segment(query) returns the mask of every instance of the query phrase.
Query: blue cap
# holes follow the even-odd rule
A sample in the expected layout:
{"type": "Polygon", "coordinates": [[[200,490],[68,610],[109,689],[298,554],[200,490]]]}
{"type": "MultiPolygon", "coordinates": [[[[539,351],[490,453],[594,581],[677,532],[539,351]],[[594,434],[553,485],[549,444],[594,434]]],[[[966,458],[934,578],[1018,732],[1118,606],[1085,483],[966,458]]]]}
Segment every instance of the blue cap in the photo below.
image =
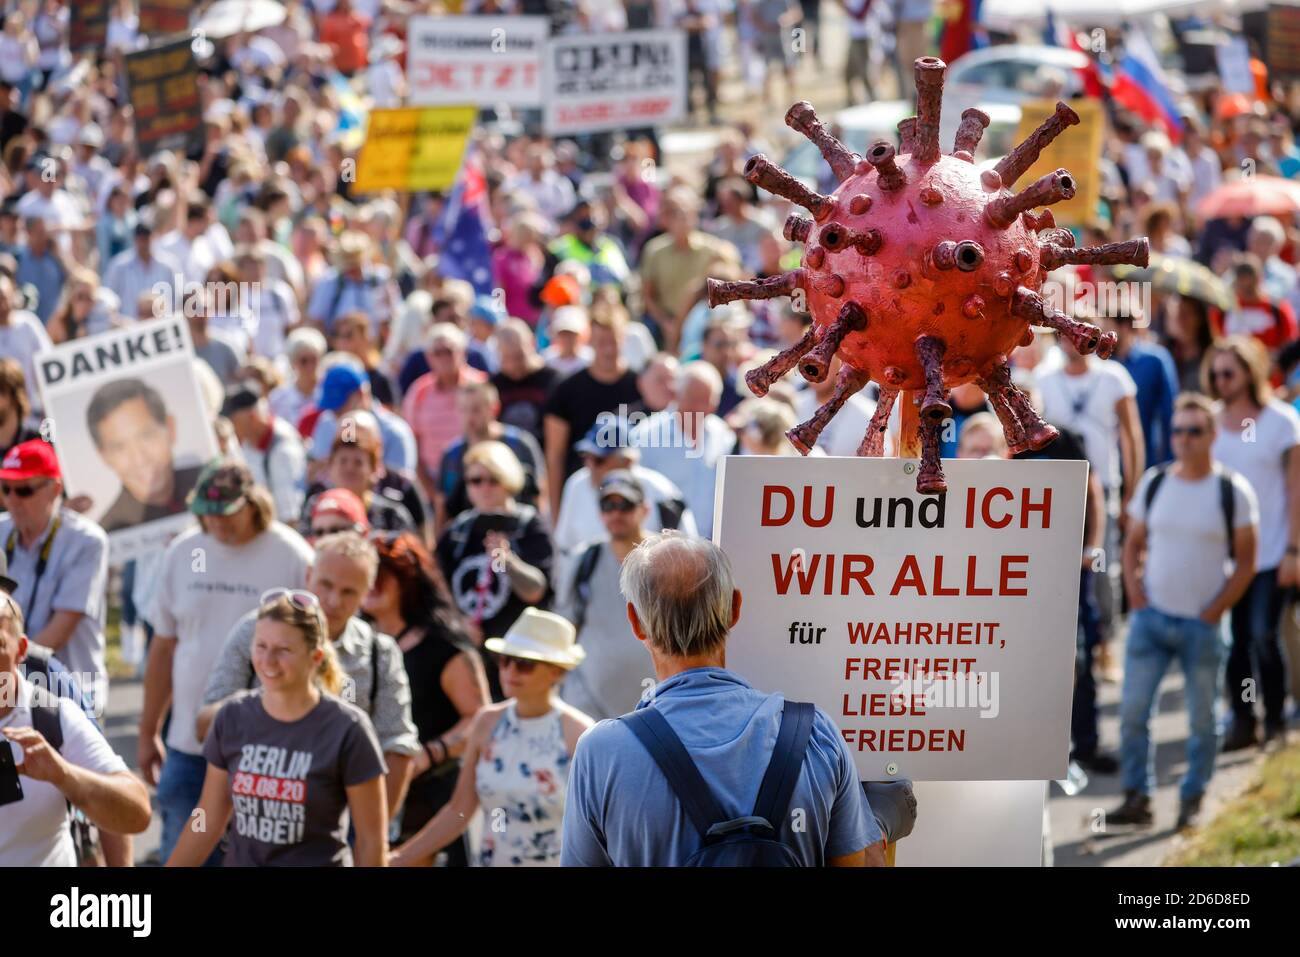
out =
{"type": "Polygon", "coordinates": [[[603,458],[617,451],[629,448],[631,444],[629,439],[627,423],[624,419],[609,412],[604,412],[598,417],[596,422],[588,431],[585,436],[574,445],[574,450],[581,454],[590,454],[603,458]]]}
{"type": "Polygon", "coordinates": [[[317,404],[319,409],[333,412],[341,408],[351,396],[365,384],[366,376],[348,363],[332,367],[324,377],[320,389],[320,398],[317,404]]]}
{"type": "Polygon", "coordinates": [[[494,296],[480,295],[475,300],[469,311],[469,316],[485,321],[492,325],[498,324],[502,318],[501,311],[494,296]]]}

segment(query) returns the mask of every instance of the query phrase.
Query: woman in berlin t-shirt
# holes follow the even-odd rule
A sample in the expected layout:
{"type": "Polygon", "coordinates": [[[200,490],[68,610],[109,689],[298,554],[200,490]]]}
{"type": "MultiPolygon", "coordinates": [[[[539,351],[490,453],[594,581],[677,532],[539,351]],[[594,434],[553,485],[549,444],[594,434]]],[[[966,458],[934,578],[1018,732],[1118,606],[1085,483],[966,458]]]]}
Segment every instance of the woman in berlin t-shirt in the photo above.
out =
{"type": "Polygon", "coordinates": [[[386,768],[376,733],[364,712],[336,697],[343,681],[317,597],[308,592],[273,589],[262,596],[252,646],[252,664],[262,687],[231,698],[218,712],[203,748],[208,765],[199,807],[208,825],[203,829],[185,828],[167,866],[197,866],[205,860],[229,826],[226,866],[347,866],[354,862],[347,840],[348,811],[355,830],[355,859],[358,866],[384,866],[387,822],[383,785],[386,768]]]}

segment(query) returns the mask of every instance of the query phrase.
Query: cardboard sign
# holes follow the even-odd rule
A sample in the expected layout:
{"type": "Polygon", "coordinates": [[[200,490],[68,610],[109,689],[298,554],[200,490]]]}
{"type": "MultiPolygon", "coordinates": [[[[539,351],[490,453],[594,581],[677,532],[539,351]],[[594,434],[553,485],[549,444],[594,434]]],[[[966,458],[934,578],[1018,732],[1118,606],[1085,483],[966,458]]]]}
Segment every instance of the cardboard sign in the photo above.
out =
{"type": "Polygon", "coordinates": [[[133,109],[136,138],[141,156],[146,157],[159,150],[180,149],[191,155],[202,152],[205,136],[198,82],[198,68],[189,38],[126,55],[125,61],[130,101],[133,109]]]}
{"type": "MultiPolygon", "coordinates": [[[[1043,151],[1035,164],[1020,177],[1017,188],[1022,188],[1042,176],[1061,168],[1068,170],[1076,183],[1076,194],[1072,199],[1052,205],[1051,210],[1057,223],[1066,226],[1083,226],[1095,221],[1101,186],[1099,167],[1103,142],[1103,118],[1101,101],[1093,99],[1073,99],[1069,104],[1079,116],[1080,124],[1058,137],[1043,151]]],[[[1024,140],[1045,120],[1055,112],[1056,100],[1034,100],[1022,103],[1022,116],[1013,142],[1018,143],[1024,140]]]]}
{"type": "Polygon", "coordinates": [[[101,50],[105,46],[109,19],[109,0],[76,0],[70,4],[69,39],[69,46],[72,53],[101,50]]]}
{"type": "Polygon", "coordinates": [[[815,703],[836,718],[863,780],[1040,780],[1064,777],[1067,766],[1087,464],[1073,461],[944,461],[950,491],[939,497],[915,492],[915,460],[732,456],[721,465],[715,541],[729,556],[743,600],[740,621],[728,640],[728,665],[760,689],[815,703]]]}
{"type": "Polygon", "coordinates": [[[1248,45],[1244,37],[1237,36],[1228,38],[1215,48],[1218,71],[1223,82],[1223,90],[1227,93],[1241,93],[1254,97],[1256,90],[1255,80],[1250,68],[1250,54],[1248,45]]]}
{"type": "Polygon", "coordinates": [[[1272,81],[1300,78],[1300,5],[1273,4],[1269,6],[1267,13],[1267,32],[1266,36],[1267,62],[1270,77],[1272,81]]]}
{"type": "Polygon", "coordinates": [[[151,40],[177,33],[189,33],[191,12],[197,5],[191,0],[140,0],[138,7],[138,33],[151,40]]]}
{"type": "Polygon", "coordinates": [[[414,105],[459,105],[541,107],[543,59],[549,33],[549,19],[541,16],[432,17],[417,16],[409,20],[407,62],[409,101],[414,105]]]}
{"type": "Polygon", "coordinates": [[[675,122],[685,117],[687,66],[685,33],[676,29],[582,36],[572,35],[552,38],[547,51],[545,115],[546,131],[554,135],[658,126],[675,122]]]}
{"type": "Polygon", "coordinates": [[[162,547],[169,538],[192,522],[185,500],[204,464],[217,455],[216,440],[194,369],[195,358],[185,318],[174,318],[148,322],[65,343],[36,356],[39,387],[70,499],[84,496],[91,502],[85,516],[100,523],[108,533],[114,564],[162,547]]]}
{"type": "Polygon", "coordinates": [[[454,107],[381,109],[370,112],[365,142],[358,157],[355,189],[362,193],[388,189],[409,192],[450,189],[453,184],[461,164],[468,139],[476,121],[477,107],[454,107]]]}

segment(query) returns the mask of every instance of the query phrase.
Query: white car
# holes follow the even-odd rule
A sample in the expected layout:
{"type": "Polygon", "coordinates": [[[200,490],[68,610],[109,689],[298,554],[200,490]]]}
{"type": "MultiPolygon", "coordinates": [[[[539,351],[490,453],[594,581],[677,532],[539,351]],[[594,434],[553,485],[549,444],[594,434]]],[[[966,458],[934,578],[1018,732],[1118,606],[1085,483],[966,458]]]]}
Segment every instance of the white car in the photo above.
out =
{"type": "Polygon", "coordinates": [[[1064,76],[1066,85],[1061,98],[1068,99],[1082,92],[1082,81],[1078,72],[1089,65],[1089,58],[1082,52],[1061,47],[1023,44],[1008,44],[974,50],[961,56],[948,66],[944,92],[944,111],[948,113],[953,103],[958,114],[966,107],[987,102],[1020,103],[1042,97],[1040,72],[1045,68],[1054,69],[1064,76]]]}

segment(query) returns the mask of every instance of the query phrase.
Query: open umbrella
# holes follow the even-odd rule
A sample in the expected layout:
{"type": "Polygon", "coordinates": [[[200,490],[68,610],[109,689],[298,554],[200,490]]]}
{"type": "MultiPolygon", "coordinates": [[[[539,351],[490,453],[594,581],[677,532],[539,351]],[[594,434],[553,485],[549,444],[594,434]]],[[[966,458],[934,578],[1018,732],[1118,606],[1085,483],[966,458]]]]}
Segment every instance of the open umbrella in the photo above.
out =
{"type": "Polygon", "coordinates": [[[222,38],[241,33],[250,33],[282,23],[286,17],[285,7],[275,0],[218,0],[202,16],[194,26],[194,31],[200,31],[209,38],[222,38]]]}
{"type": "Polygon", "coordinates": [[[1300,211],[1300,183],[1279,177],[1260,175],[1254,175],[1223,184],[1205,196],[1197,206],[1196,212],[1202,219],[1229,218],[1250,218],[1263,215],[1270,215],[1286,218],[1300,211]]]}
{"type": "Polygon", "coordinates": [[[1182,257],[1165,255],[1151,252],[1148,267],[1137,267],[1129,265],[1118,265],[1111,268],[1116,279],[1127,282],[1151,282],[1153,291],[1165,293],[1176,293],[1181,296],[1197,299],[1225,311],[1235,308],[1235,300],[1231,291],[1225,283],[1209,269],[1197,262],[1182,257]]]}

